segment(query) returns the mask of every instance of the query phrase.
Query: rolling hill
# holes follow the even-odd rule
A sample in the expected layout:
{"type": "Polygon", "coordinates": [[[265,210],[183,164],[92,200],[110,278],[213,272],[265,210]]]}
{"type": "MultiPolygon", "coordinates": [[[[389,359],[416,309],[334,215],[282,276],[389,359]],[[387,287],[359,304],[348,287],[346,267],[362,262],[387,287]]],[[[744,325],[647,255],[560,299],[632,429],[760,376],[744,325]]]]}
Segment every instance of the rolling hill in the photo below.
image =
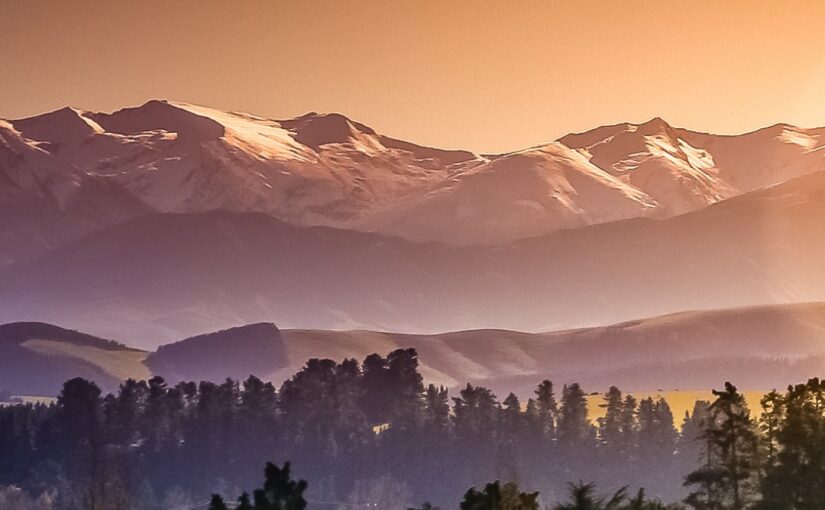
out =
{"type": "Polygon", "coordinates": [[[161,376],[170,383],[205,380],[220,382],[228,377],[237,380],[243,380],[251,374],[264,375],[282,367],[286,361],[286,353],[280,331],[273,323],[258,323],[200,335],[162,346],[148,356],[145,363],[154,374],[161,376]]]}
{"type": "Polygon", "coordinates": [[[119,343],[44,323],[11,323],[0,326],[0,388],[13,394],[28,395],[55,396],[65,381],[74,377],[82,377],[96,381],[104,390],[113,391],[121,381],[127,378],[146,378],[150,376],[149,370],[143,363],[147,353],[140,350],[129,348],[119,343]]]}
{"type": "Polygon", "coordinates": [[[419,335],[359,330],[280,330],[272,324],[255,324],[198,336],[160,347],[152,353],[127,348],[119,344],[44,324],[20,323],[0,326],[0,347],[5,355],[0,366],[0,387],[19,394],[55,395],[64,379],[76,376],[92,378],[108,390],[125,377],[147,378],[150,374],[160,375],[170,381],[244,379],[251,373],[278,385],[301,369],[308,358],[359,359],[373,353],[386,354],[394,349],[412,347],[418,351],[424,380],[455,389],[468,382],[490,387],[501,397],[512,391],[528,397],[537,383],[546,377],[558,384],[580,382],[587,391],[603,391],[612,384],[626,391],[692,394],[721,386],[728,379],[744,389],[765,391],[825,373],[825,303],[803,304],[686,312],[598,327],[545,333],[528,333],[504,330],[471,330],[429,335],[419,335]]]}

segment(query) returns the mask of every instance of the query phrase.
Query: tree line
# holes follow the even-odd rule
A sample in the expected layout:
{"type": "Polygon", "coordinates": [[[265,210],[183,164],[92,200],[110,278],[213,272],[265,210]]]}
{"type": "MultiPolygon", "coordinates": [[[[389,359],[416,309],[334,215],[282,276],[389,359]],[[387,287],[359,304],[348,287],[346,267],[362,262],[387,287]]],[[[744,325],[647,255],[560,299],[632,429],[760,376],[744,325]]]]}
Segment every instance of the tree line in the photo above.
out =
{"type": "MultiPolygon", "coordinates": [[[[636,399],[614,387],[603,395],[604,416],[594,423],[589,417],[586,396],[578,384],[563,385],[558,392],[551,381],[542,381],[526,402],[511,393],[501,401],[486,387],[467,385],[452,397],[446,388],[424,384],[413,349],[398,349],[385,357],[374,353],[362,361],[313,359],[278,388],[255,377],[237,381],[168,384],[161,378],[124,382],[116,393],[104,395],[94,383],[80,378],[67,381],[55,404],[14,405],[0,408],[0,486],[15,486],[64,510],[164,510],[190,508],[214,494],[231,499],[245,492],[267,462],[291,462],[292,470],[309,483],[305,497],[311,506],[403,509],[426,502],[445,508],[459,506],[469,487],[484,487],[488,480],[504,480],[539,493],[544,504],[565,501],[571,496],[569,481],[585,480],[611,491],[645,489],[653,500],[684,501],[693,508],[715,510],[825,508],[819,488],[825,487],[825,386],[815,379],[781,394],[766,394],[759,417],[753,418],[741,394],[732,385],[717,393],[714,402],[700,402],[685,416],[678,431],[666,400],[636,399]]],[[[578,484],[582,501],[591,498],[593,505],[584,508],[609,508],[610,497],[600,503],[591,484],[578,484]]],[[[499,494],[512,490],[506,483],[498,488],[499,494]]]]}

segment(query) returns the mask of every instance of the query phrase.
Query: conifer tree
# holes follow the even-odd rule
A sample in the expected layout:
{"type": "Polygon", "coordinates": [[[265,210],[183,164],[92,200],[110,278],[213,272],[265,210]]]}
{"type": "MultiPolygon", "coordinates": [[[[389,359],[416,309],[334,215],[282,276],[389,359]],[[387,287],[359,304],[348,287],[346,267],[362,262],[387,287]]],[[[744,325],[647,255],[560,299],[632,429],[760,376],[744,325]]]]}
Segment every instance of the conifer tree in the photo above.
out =
{"type": "Polygon", "coordinates": [[[761,485],[762,500],[757,506],[758,510],[814,509],[825,508],[825,421],[825,383],[815,378],[805,383],[791,387],[781,401],[781,417],[776,435],[777,445],[775,459],[772,466],[766,470],[761,485]]]}
{"type": "Polygon", "coordinates": [[[469,488],[460,504],[460,510],[539,510],[538,492],[528,493],[521,491],[516,483],[510,482],[506,483],[502,486],[499,480],[486,485],[482,491],[478,491],[475,487],[469,488]]]}
{"type": "Polygon", "coordinates": [[[607,393],[603,397],[603,403],[599,406],[605,410],[605,415],[598,419],[599,429],[599,438],[601,443],[611,451],[615,453],[620,450],[622,445],[623,405],[623,397],[621,392],[616,386],[611,386],[607,393]]]}
{"type": "Polygon", "coordinates": [[[234,510],[254,510],[249,497],[248,493],[244,492],[238,499],[238,503],[234,510]]]}
{"type": "Polygon", "coordinates": [[[577,383],[563,386],[561,407],[559,412],[558,429],[558,437],[561,444],[568,447],[586,445],[593,436],[588,416],[587,404],[584,392],[577,383]]]}
{"type": "Polygon", "coordinates": [[[293,481],[290,475],[290,463],[286,462],[282,469],[269,461],[265,468],[265,479],[263,488],[253,491],[254,510],[302,510],[308,505],[303,495],[307,487],[307,483],[303,480],[293,481]]]}
{"type": "Polygon", "coordinates": [[[543,380],[537,387],[535,391],[535,404],[539,419],[542,424],[544,432],[549,439],[554,439],[556,436],[556,432],[558,416],[558,409],[554,391],[553,383],[549,380],[543,380]]]}
{"type": "Polygon", "coordinates": [[[755,460],[757,443],[756,431],[743,395],[731,383],[725,382],[725,389],[720,391],[714,390],[716,398],[709,408],[709,419],[702,437],[708,443],[708,465],[688,475],[685,485],[700,486],[700,490],[692,492],[686,502],[698,509],[743,510],[754,498],[757,467],[755,460]]]}
{"type": "Polygon", "coordinates": [[[774,468],[778,450],[777,441],[777,435],[783,419],[783,415],[784,408],[782,396],[774,390],[762,397],[760,404],[762,410],[758,426],[761,437],[761,453],[763,457],[763,470],[769,471],[774,468]]]}
{"type": "Polygon", "coordinates": [[[208,510],[229,510],[226,504],[221,496],[217,494],[213,494],[210,501],[209,505],[208,510]]]}

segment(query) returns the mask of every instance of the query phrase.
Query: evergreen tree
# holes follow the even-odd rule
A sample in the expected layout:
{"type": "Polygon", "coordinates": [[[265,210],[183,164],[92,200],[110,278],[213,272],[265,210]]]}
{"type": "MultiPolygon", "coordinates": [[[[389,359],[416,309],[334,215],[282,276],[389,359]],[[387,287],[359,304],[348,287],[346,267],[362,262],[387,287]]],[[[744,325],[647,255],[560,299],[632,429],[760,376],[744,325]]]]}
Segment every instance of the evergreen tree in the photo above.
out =
{"type": "Polygon", "coordinates": [[[522,429],[522,414],[520,401],[514,393],[510,393],[505,399],[502,406],[501,421],[501,441],[512,445],[514,440],[520,433],[522,429]]]}
{"type": "Polygon", "coordinates": [[[462,439],[474,441],[483,441],[490,444],[494,436],[497,424],[498,406],[495,395],[488,389],[483,387],[476,387],[469,384],[460,392],[460,397],[454,399],[453,416],[456,432],[462,439]]]}
{"type": "Polygon", "coordinates": [[[554,506],[552,510],[620,510],[620,505],[626,500],[626,489],[622,488],[611,497],[609,499],[601,498],[596,495],[595,484],[591,483],[580,483],[569,485],[569,501],[564,503],[560,503],[554,506]]]}
{"type": "Polygon", "coordinates": [[[556,428],[558,416],[558,409],[555,397],[553,383],[548,380],[543,380],[537,387],[535,391],[535,404],[539,419],[543,427],[543,431],[550,440],[556,438],[556,428]]]}
{"type": "Polygon", "coordinates": [[[528,493],[521,491],[515,483],[506,483],[502,486],[498,480],[486,485],[482,491],[478,491],[474,486],[465,493],[464,499],[460,504],[460,510],[539,510],[538,492],[528,493]]]}
{"type": "Polygon", "coordinates": [[[307,483],[303,480],[293,481],[290,475],[290,462],[285,463],[283,469],[268,462],[265,469],[265,479],[263,488],[253,491],[254,510],[302,510],[308,505],[303,495],[307,487],[307,483]]]}
{"type": "Polygon", "coordinates": [[[449,398],[447,389],[442,386],[440,387],[430,384],[426,390],[424,398],[424,404],[425,424],[431,434],[443,434],[446,430],[449,424],[449,398]]]}
{"type": "Polygon", "coordinates": [[[603,403],[599,406],[605,410],[605,415],[598,419],[600,442],[610,451],[614,453],[622,449],[624,436],[623,431],[623,418],[624,404],[621,391],[616,386],[611,386],[609,390],[603,397],[603,403]]]}
{"type": "Polygon", "coordinates": [[[700,492],[693,492],[686,501],[696,508],[709,508],[725,510],[742,510],[754,499],[755,477],[757,467],[755,462],[757,442],[756,430],[743,395],[731,383],[727,382],[724,390],[714,392],[716,398],[709,408],[709,418],[703,437],[708,443],[708,465],[688,475],[686,485],[697,485],[701,487],[700,492]]]}
{"type": "Polygon", "coordinates": [[[620,446],[621,451],[628,455],[630,454],[637,444],[638,423],[637,406],[637,400],[631,395],[627,395],[622,404],[620,430],[621,431],[620,446]]]}
{"type": "Polygon", "coordinates": [[[677,445],[678,455],[677,457],[680,463],[680,472],[689,473],[708,464],[707,443],[703,438],[709,414],[710,402],[700,400],[695,402],[692,411],[686,411],[677,445]]]}
{"type": "Polygon", "coordinates": [[[763,467],[764,471],[769,471],[774,468],[778,450],[777,441],[777,435],[783,419],[783,414],[784,408],[782,396],[774,390],[762,397],[760,404],[762,410],[758,426],[761,437],[761,453],[764,458],[763,467]]]}
{"type": "Polygon", "coordinates": [[[244,492],[238,499],[238,503],[234,510],[254,510],[252,505],[250,501],[249,493],[244,492]]]}
{"type": "Polygon", "coordinates": [[[585,394],[577,383],[563,386],[561,407],[559,412],[558,427],[557,431],[559,442],[563,445],[569,447],[581,446],[589,443],[593,436],[593,430],[588,418],[587,402],[585,394]]]}
{"type": "Polygon", "coordinates": [[[391,425],[396,428],[407,428],[414,429],[420,426],[422,415],[424,386],[422,377],[418,370],[418,356],[415,349],[410,348],[406,349],[398,349],[390,353],[387,358],[387,379],[390,386],[389,390],[393,396],[390,407],[391,411],[390,419],[391,425]]]}
{"type": "Polygon", "coordinates": [[[217,494],[213,494],[210,501],[209,505],[208,510],[229,510],[222,497],[217,494]]]}
{"type": "Polygon", "coordinates": [[[804,510],[825,508],[825,418],[825,383],[815,378],[806,383],[789,388],[788,392],[779,402],[780,421],[776,436],[777,443],[774,463],[766,471],[761,484],[762,501],[756,506],[760,510],[804,510]]]}
{"type": "Polygon", "coordinates": [[[101,392],[96,384],[81,378],[74,378],[65,383],[57,401],[57,408],[54,417],[55,442],[52,450],[64,464],[72,469],[66,471],[69,481],[77,492],[77,504],[88,510],[102,509],[103,501],[104,464],[103,459],[102,409],[101,392]]]}

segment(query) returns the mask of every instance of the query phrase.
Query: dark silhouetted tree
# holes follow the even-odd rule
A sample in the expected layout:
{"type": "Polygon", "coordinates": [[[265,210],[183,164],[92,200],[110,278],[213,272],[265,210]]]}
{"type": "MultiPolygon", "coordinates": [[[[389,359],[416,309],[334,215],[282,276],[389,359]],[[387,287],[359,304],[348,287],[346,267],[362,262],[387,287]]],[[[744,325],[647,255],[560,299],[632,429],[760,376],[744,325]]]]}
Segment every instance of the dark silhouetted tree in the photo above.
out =
{"type": "Polygon", "coordinates": [[[486,485],[482,491],[478,491],[475,487],[470,488],[465,494],[464,498],[460,505],[461,510],[538,510],[538,492],[529,493],[520,491],[518,485],[512,482],[506,483],[502,486],[498,480],[486,485]]]}
{"type": "Polygon", "coordinates": [[[754,424],[751,418],[744,396],[730,383],[725,383],[725,389],[720,391],[714,390],[716,398],[709,408],[709,416],[702,438],[707,442],[708,456],[708,464],[692,473],[686,478],[686,485],[700,487],[686,499],[687,503],[698,509],[708,508],[728,510],[742,510],[753,500],[757,471],[756,458],[757,438],[754,424]]]}
{"type": "Polygon", "coordinates": [[[208,510],[229,510],[229,509],[221,496],[217,494],[213,494],[210,501],[209,505],[208,510]]]}
{"type": "Polygon", "coordinates": [[[307,483],[303,480],[294,481],[290,475],[290,463],[286,462],[282,468],[268,462],[265,468],[265,479],[263,488],[253,491],[254,510],[302,510],[308,505],[303,494],[307,487],[307,483]]]}

